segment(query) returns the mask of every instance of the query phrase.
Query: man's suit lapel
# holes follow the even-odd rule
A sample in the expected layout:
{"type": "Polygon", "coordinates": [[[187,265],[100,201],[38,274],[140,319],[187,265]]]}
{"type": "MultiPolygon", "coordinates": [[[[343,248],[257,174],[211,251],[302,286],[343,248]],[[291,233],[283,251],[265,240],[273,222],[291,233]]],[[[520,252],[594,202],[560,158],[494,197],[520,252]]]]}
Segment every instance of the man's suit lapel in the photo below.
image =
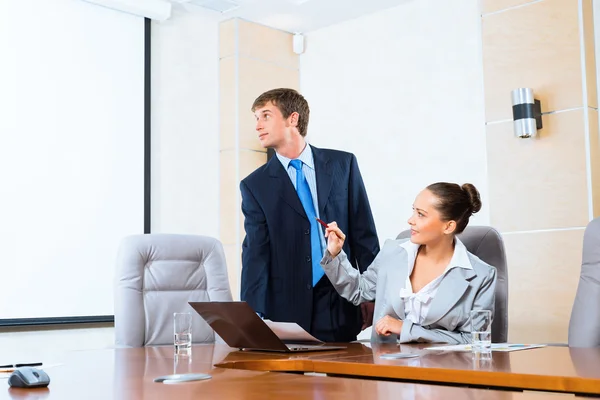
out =
{"type": "Polygon", "coordinates": [[[308,219],[298,195],[288,175],[283,166],[277,157],[273,156],[266,166],[270,177],[272,190],[274,194],[279,194],[283,201],[285,202],[299,214],[305,218],[308,219]]]}
{"type": "Polygon", "coordinates": [[[472,269],[466,269],[457,267],[450,270],[442,280],[434,297],[423,325],[429,325],[441,319],[460,299],[463,296],[469,285],[469,280],[477,275],[472,269]]]}
{"type": "Polygon", "coordinates": [[[331,164],[329,158],[319,149],[311,146],[314,161],[317,190],[319,214],[322,219],[325,218],[324,212],[333,182],[333,177],[331,169],[331,164]]]}

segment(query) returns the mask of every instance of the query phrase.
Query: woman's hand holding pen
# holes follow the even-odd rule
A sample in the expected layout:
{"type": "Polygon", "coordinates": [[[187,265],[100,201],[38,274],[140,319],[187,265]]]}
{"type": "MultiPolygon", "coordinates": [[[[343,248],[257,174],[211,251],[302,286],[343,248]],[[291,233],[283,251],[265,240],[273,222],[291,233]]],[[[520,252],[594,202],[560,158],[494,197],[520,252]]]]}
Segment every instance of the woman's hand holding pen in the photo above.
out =
{"type": "Polygon", "coordinates": [[[327,239],[327,249],[334,259],[341,251],[346,237],[346,236],[338,227],[336,221],[326,224],[328,225],[325,231],[325,236],[327,239]]]}

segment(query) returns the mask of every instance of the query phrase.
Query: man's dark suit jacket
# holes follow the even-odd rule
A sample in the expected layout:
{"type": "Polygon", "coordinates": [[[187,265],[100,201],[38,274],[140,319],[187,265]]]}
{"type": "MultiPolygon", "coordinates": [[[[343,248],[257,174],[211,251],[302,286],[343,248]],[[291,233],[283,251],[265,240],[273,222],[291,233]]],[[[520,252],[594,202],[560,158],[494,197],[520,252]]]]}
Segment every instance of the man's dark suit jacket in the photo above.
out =
{"type": "MultiPolygon", "coordinates": [[[[277,157],[273,156],[269,161],[240,182],[246,234],[242,250],[241,300],[248,302],[253,309],[268,319],[281,322],[295,322],[310,333],[313,305],[310,224],[296,191],[286,171],[277,157]]],[[[335,221],[347,237],[343,248],[354,267],[364,271],[372,262],[379,251],[378,239],[367,195],[355,156],[350,153],[312,147],[315,168],[320,218],[326,222],[335,221]]],[[[338,319],[336,326],[355,337],[360,331],[362,323],[360,309],[341,298],[339,310],[331,310],[338,319]]],[[[326,275],[321,279],[328,279],[326,275]]]]}

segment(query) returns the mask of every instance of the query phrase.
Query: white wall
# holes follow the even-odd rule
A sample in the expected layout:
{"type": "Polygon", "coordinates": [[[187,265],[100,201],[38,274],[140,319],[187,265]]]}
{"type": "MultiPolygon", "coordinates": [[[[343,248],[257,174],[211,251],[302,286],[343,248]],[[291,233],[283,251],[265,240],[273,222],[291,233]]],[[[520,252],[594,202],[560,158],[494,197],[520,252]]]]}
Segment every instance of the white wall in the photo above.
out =
{"type": "Polygon", "coordinates": [[[219,211],[218,84],[218,13],[187,13],[174,11],[173,16],[169,21],[152,23],[152,232],[200,234],[219,237],[219,211]]]}
{"type": "Polygon", "coordinates": [[[354,152],[357,156],[372,206],[380,241],[393,237],[407,227],[406,220],[410,216],[412,203],[419,190],[431,183],[442,180],[473,183],[481,192],[484,209],[471,220],[472,224],[488,224],[485,132],[480,18],[478,3],[472,0],[441,1],[437,0],[414,0],[398,7],[309,33],[306,37],[306,51],[301,57],[301,89],[311,107],[311,120],[309,126],[309,141],[316,146],[335,148],[354,152]]]}

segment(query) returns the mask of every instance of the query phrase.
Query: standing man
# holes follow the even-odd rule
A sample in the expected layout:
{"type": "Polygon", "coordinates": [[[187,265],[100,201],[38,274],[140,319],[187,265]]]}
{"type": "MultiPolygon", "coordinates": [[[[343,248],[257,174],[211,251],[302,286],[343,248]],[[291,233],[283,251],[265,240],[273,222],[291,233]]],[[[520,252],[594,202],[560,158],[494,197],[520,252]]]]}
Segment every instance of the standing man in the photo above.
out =
{"type": "Polygon", "coordinates": [[[255,100],[252,109],[256,118],[256,128],[262,148],[273,148],[277,155],[240,182],[246,235],[243,242],[242,255],[241,300],[246,301],[263,318],[281,322],[295,322],[318,339],[327,342],[346,342],[355,340],[361,329],[371,325],[373,304],[369,303],[361,310],[338,295],[319,264],[326,246],[323,229],[316,218],[326,221],[336,221],[341,230],[348,233],[343,249],[354,267],[364,271],[372,262],[379,251],[379,244],[367,195],[355,156],[350,153],[313,147],[305,142],[309,117],[309,106],[304,97],[295,90],[282,88],[266,91],[255,100]]]}

